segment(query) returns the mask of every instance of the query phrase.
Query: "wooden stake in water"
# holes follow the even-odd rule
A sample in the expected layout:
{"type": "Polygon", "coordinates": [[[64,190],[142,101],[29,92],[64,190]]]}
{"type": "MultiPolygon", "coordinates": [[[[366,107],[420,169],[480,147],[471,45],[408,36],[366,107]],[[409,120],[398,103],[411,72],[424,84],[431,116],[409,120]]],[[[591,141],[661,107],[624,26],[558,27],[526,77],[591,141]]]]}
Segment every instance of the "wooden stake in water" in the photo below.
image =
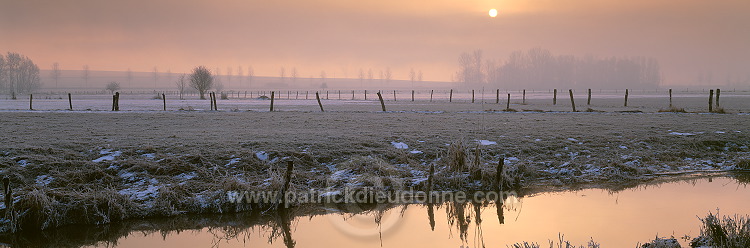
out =
{"type": "Polygon", "coordinates": [[[274,91],[271,91],[271,99],[270,108],[270,112],[273,112],[274,110],[274,91]]]}
{"type": "Polygon", "coordinates": [[[592,90],[590,89],[588,89],[588,92],[587,105],[590,105],[591,100],[592,90]]]}
{"type": "Polygon", "coordinates": [[[324,111],[319,95],[317,91],[316,93],[316,98],[320,108],[321,112],[325,112],[324,111]]]}
{"type": "Polygon", "coordinates": [[[381,93],[382,92],[377,92],[377,95],[380,101],[382,110],[384,113],[386,110],[383,99],[381,93]]]}
{"type": "Polygon", "coordinates": [[[557,94],[557,89],[554,89],[553,94],[553,105],[556,105],[556,100],[557,96],[556,98],[557,94]]]}
{"type": "Polygon", "coordinates": [[[495,188],[496,190],[501,191],[502,191],[503,187],[504,163],[504,156],[500,156],[496,169],[496,173],[494,182],[495,188]]]}
{"type": "Polygon", "coordinates": [[[715,90],[711,89],[709,95],[709,112],[713,112],[713,95],[714,91],[715,90]]]}
{"type": "Polygon", "coordinates": [[[569,91],[571,103],[572,108],[573,112],[576,112],[576,109],[574,100],[573,93],[572,89],[569,89],[569,91]]]}
{"type": "Polygon", "coordinates": [[[71,93],[68,93],[69,106],[69,110],[73,110],[72,103],[72,97],[71,93]]]}

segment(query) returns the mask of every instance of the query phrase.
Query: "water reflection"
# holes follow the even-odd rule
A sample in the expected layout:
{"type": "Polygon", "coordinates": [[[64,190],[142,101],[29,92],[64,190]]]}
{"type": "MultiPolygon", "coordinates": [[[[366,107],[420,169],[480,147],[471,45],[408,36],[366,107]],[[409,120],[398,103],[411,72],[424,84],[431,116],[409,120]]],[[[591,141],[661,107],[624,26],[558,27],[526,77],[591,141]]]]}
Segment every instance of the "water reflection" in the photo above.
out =
{"type": "Polygon", "coordinates": [[[745,202],[750,189],[745,186],[750,180],[750,176],[743,174],[726,177],[712,177],[637,186],[629,189],[568,191],[561,193],[540,193],[548,191],[528,191],[526,197],[519,199],[505,199],[504,203],[489,201],[465,202],[448,202],[420,205],[382,205],[330,206],[308,205],[276,210],[269,209],[237,214],[180,216],[176,218],[136,220],[97,226],[73,226],[40,232],[0,236],[0,242],[17,247],[78,247],[83,246],[154,247],[212,246],[223,247],[328,247],[332,246],[377,247],[427,246],[434,247],[458,247],[463,244],[472,247],[500,247],[522,241],[544,242],[562,232],[574,243],[583,244],[592,237],[606,247],[631,247],[656,235],[697,235],[699,222],[696,217],[718,208],[724,213],[748,213],[750,209],[745,202]],[[429,230],[424,222],[425,214],[428,218],[429,230]],[[496,218],[497,222],[488,220],[496,218]]]}

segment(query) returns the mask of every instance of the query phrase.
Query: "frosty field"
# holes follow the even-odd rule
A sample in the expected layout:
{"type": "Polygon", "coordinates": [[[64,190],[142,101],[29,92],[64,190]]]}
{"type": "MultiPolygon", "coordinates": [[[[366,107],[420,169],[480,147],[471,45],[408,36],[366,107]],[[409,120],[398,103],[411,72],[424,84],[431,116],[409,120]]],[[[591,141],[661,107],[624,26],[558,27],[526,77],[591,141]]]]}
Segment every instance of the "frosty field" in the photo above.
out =
{"type": "Polygon", "coordinates": [[[716,173],[750,169],[750,127],[747,96],[740,94],[722,96],[722,105],[728,114],[707,113],[701,108],[704,98],[693,94],[675,98],[675,105],[693,113],[656,112],[667,107],[662,96],[631,97],[629,107],[620,106],[622,99],[599,97],[588,107],[582,98],[578,111],[588,108],[605,112],[569,112],[569,100],[559,96],[557,106],[544,96],[530,97],[525,105],[513,99],[510,107],[522,112],[501,112],[505,104],[471,102],[465,95],[452,103],[425,100],[386,102],[387,112],[379,112],[379,103],[371,100],[323,100],[327,112],[320,112],[314,100],[277,100],[276,112],[268,112],[266,100],[218,100],[220,111],[201,110],[209,101],[193,100],[168,100],[169,111],[159,111],[161,100],[123,96],[119,113],[108,111],[106,97],[74,101],[74,111],[65,110],[66,99],[35,100],[35,111],[23,110],[23,100],[1,100],[0,123],[5,134],[0,139],[0,165],[12,184],[14,208],[30,210],[17,223],[4,222],[3,232],[36,228],[46,229],[68,224],[101,224],[134,218],[173,216],[195,213],[219,213],[256,211],[258,206],[235,204],[226,200],[226,191],[280,189],[286,161],[295,162],[291,190],[316,189],[333,192],[345,187],[364,188],[381,181],[387,189],[410,188],[425,190],[430,164],[435,166],[434,190],[491,190],[498,161],[504,160],[506,186],[522,194],[570,189],[593,188],[619,189],[656,179],[700,172],[716,173]],[[457,157],[467,166],[456,168],[457,157]]]}

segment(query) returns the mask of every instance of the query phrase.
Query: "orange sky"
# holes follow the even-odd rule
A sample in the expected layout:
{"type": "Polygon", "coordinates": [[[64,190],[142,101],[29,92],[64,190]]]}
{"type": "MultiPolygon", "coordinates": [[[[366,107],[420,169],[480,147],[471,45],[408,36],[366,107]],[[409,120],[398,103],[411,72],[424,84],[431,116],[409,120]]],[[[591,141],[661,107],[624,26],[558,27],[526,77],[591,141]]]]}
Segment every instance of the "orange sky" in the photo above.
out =
{"type": "Polygon", "coordinates": [[[92,70],[149,71],[155,66],[161,71],[184,72],[199,64],[221,69],[253,66],[257,75],[277,76],[281,67],[296,67],[302,77],[318,76],[323,69],[330,76],[356,78],[360,68],[377,71],[390,66],[396,79],[407,79],[410,68],[423,69],[425,80],[448,80],[457,69],[457,58],[461,52],[483,49],[486,58],[502,60],[512,51],[542,46],[556,54],[611,56],[653,56],[661,62],[667,84],[692,83],[700,73],[713,75],[713,83],[750,78],[750,0],[707,1],[703,0],[453,0],[340,0],[302,1],[296,0],[142,1],[73,0],[59,1],[29,0],[0,0],[0,52],[11,51],[25,54],[46,70],[56,61],[64,70],[77,70],[87,63],[92,70]],[[501,14],[496,18],[489,18],[486,11],[496,7],[501,14]]]}

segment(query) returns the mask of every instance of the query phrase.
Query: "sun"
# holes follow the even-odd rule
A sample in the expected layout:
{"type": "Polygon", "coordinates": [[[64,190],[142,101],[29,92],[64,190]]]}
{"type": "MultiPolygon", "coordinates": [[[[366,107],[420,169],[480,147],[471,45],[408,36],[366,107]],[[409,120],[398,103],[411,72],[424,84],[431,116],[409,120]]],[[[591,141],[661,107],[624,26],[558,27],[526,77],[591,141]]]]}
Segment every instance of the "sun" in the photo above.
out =
{"type": "Polygon", "coordinates": [[[489,16],[494,18],[495,17],[497,16],[498,12],[497,10],[493,8],[494,9],[490,9],[489,12],[489,16]]]}

